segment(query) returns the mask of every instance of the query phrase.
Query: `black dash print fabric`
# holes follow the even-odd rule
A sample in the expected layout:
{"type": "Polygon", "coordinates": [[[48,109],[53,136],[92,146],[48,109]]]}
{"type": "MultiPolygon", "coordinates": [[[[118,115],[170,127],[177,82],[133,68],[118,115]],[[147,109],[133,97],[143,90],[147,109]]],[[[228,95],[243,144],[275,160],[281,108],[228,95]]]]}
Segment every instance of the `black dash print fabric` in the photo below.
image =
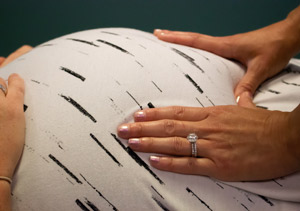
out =
{"type": "MultiPolygon", "coordinates": [[[[74,33],[52,40],[38,46],[12,63],[1,69],[0,76],[7,80],[9,74],[16,72],[24,78],[26,85],[26,92],[24,110],[26,117],[26,142],[20,164],[15,173],[12,191],[13,210],[163,210],[201,210],[205,211],[228,210],[300,210],[300,175],[296,174],[283,178],[262,182],[226,183],[202,176],[183,175],[160,171],[151,167],[148,161],[150,154],[135,152],[128,147],[127,142],[116,135],[116,129],[119,124],[133,121],[132,113],[141,109],[175,105],[203,107],[235,104],[233,89],[244,74],[245,70],[241,65],[204,51],[188,47],[162,42],[151,34],[137,30],[122,28],[104,28],[74,33]]],[[[299,61],[293,59],[280,75],[265,82],[256,93],[255,102],[261,108],[273,110],[291,111],[300,103],[300,74],[299,61]]]]}

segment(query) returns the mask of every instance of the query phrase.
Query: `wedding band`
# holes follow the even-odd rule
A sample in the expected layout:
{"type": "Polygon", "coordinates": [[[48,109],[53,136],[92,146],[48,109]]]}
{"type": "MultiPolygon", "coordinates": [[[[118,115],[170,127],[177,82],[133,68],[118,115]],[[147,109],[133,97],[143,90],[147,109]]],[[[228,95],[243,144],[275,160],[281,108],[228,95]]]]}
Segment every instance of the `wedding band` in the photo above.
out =
{"type": "Polygon", "coordinates": [[[0,180],[2,180],[7,181],[10,185],[12,182],[12,181],[9,177],[1,176],[0,175],[0,180]]]}
{"type": "Polygon", "coordinates": [[[187,137],[187,139],[191,144],[192,157],[197,157],[197,150],[196,141],[198,140],[198,136],[194,133],[190,133],[187,137]]]}
{"type": "Polygon", "coordinates": [[[6,87],[4,87],[4,86],[0,84],[0,88],[3,92],[6,97],[7,91],[6,87]]]}

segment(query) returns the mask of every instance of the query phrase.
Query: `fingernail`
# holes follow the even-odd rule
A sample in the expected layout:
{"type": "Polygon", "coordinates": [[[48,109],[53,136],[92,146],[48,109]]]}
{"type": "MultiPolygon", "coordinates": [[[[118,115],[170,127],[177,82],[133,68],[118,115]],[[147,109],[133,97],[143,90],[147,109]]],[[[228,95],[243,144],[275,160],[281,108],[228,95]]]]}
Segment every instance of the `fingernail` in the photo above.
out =
{"type": "Polygon", "coordinates": [[[237,96],[236,101],[236,103],[238,103],[240,99],[240,96],[237,96]]]}
{"type": "Polygon", "coordinates": [[[137,146],[141,143],[140,139],[136,138],[133,138],[128,140],[128,144],[132,146],[137,146]]]}
{"type": "Polygon", "coordinates": [[[134,116],[136,121],[141,121],[145,120],[145,112],[143,111],[140,111],[136,112],[134,116]]]}
{"type": "Polygon", "coordinates": [[[122,135],[127,135],[129,132],[129,126],[127,125],[123,125],[119,127],[118,130],[119,134],[122,135]]]}
{"type": "Polygon", "coordinates": [[[155,162],[155,163],[159,162],[160,158],[161,157],[155,156],[150,156],[150,161],[155,162]]]}
{"type": "Polygon", "coordinates": [[[174,35],[170,34],[167,32],[163,32],[159,34],[161,38],[169,39],[173,39],[174,37],[174,35]]]}
{"type": "Polygon", "coordinates": [[[161,33],[163,31],[160,29],[155,29],[154,32],[154,34],[161,33]]]}

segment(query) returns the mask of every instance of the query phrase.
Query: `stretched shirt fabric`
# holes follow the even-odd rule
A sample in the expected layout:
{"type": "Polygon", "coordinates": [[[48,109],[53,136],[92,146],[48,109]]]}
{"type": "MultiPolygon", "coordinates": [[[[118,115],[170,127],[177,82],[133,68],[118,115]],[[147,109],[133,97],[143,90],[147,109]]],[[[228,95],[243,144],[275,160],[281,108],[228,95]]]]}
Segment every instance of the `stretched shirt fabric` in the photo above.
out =
{"type": "MultiPolygon", "coordinates": [[[[244,74],[244,68],[238,64],[205,51],[160,41],[151,34],[137,30],[120,28],[104,28],[71,34],[44,43],[0,70],[0,76],[6,78],[15,71],[25,79],[26,91],[24,108],[26,117],[26,140],[23,155],[14,177],[12,190],[13,210],[205,210],[300,210],[300,173],[270,181],[225,183],[205,176],[185,175],[161,171],[150,167],[148,160],[150,154],[133,152],[128,146],[127,141],[116,136],[116,129],[119,124],[133,121],[132,114],[139,109],[176,105],[202,107],[235,104],[233,89],[244,74]]],[[[256,104],[264,109],[290,111],[300,103],[300,70],[297,60],[292,60],[282,73],[264,83],[259,89],[254,100],[256,104]]]]}

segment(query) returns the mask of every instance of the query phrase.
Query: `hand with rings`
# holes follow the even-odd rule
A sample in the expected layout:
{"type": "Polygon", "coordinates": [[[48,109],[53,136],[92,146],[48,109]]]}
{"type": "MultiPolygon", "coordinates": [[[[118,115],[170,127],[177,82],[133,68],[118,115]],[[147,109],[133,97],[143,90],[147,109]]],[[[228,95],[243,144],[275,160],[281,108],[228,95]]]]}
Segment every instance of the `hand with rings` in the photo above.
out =
{"type": "MultiPolygon", "coordinates": [[[[150,156],[150,164],[154,167],[161,170],[185,174],[205,175],[226,181],[239,181],[262,180],[280,177],[300,170],[299,135],[298,126],[293,126],[292,121],[299,121],[290,117],[294,113],[264,110],[249,104],[247,108],[239,106],[220,106],[203,108],[185,107],[178,106],[148,109],[136,112],[134,115],[135,123],[121,124],[118,129],[118,136],[128,140],[129,147],[136,151],[142,152],[162,154],[150,156]],[[192,149],[194,143],[197,149],[192,149]]],[[[243,100],[246,96],[242,96],[243,100]]]]}
{"type": "Polygon", "coordinates": [[[8,86],[4,79],[0,78],[0,131],[0,176],[4,176],[10,178],[12,178],[15,168],[20,158],[23,148],[24,144],[25,130],[25,120],[23,107],[24,95],[24,81],[20,76],[16,74],[11,74],[8,79],[8,86]]]}
{"type": "MultiPolygon", "coordinates": [[[[12,178],[15,168],[20,158],[21,154],[23,150],[25,135],[25,120],[23,104],[24,100],[24,90],[25,88],[23,79],[17,74],[11,74],[6,82],[3,78],[0,78],[0,175],[5,177],[12,178]]],[[[33,47],[26,45],[24,45],[6,57],[0,57],[0,68],[3,67],[19,57],[30,51],[33,47]]]]}
{"type": "Polygon", "coordinates": [[[1,210],[11,210],[11,199],[10,201],[11,193],[11,184],[13,175],[22,153],[24,145],[25,137],[25,118],[23,109],[24,95],[24,81],[19,75],[15,74],[11,74],[8,79],[8,85],[3,78],[0,78],[0,198],[1,210]]]}

